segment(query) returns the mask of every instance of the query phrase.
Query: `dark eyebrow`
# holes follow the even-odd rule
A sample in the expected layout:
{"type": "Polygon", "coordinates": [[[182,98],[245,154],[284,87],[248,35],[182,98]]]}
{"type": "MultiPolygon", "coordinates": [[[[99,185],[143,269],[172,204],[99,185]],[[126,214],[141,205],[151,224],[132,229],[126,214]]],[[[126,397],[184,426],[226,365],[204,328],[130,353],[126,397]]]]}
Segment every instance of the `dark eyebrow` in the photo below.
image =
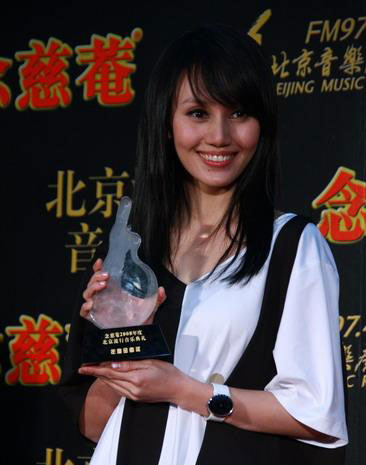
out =
{"type": "Polygon", "coordinates": [[[195,103],[201,104],[205,103],[201,100],[196,99],[198,98],[192,97],[188,97],[186,98],[181,102],[182,104],[189,103],[195,103]]]}

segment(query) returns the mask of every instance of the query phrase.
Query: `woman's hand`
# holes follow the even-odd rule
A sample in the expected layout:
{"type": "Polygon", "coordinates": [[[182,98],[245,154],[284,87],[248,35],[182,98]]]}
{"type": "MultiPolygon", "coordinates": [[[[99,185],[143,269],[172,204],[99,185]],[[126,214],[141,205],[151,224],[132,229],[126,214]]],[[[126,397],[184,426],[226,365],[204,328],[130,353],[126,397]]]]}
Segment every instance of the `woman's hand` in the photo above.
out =
{"type": "MultiPolygon", "coordinates": [[[[134,401],[149,402],[169,402],[190,409],[188,403],[192,397],[192,393],[197,393],[203,386],[207,393],[203,398],[207,400],[210,394],[210,386],[197,381],[185,374],[173,365],[165,361],[148,359],[150,360],[115,362],[107,362],[98,366],[89,366],[80,368],[78,373],[82,374],[95,376],[117,392],[120,396],[124,396],[134,401]]],[[[207,414],[206,402],[202,402],[202,414],[207,414]]]]}
{"type": "Polygon", "coordinates": [[[100,258],[96,260],[93,266],[94,273],[89,281],[85,290],[82,295],[85,301],[82,305],[80,311],[81,316],[88,319],[89,314],[93,307],[93,297],[96,292],[100,292],[102,290],[106,287],[109,276],[107,272],[102,272],[103,262],[100,258]]]}
{"type": "MultiPolygon", "coordinates": [[[[108,281],[109,277],[108,273],[103,271],[103,262],[100,258],[96,260],[93,266],[93,274],[87,285],[87,287],[83,293],[83,297],[85,301],[82,305],[80,311],[80,315],[85,318],[88,319],[89,314],[93,307],[93,298],[96,293],[101,291],[106,288],[108,281]]],[[[152,324],[154,316],[159,306],[165,301],[166,297],[165,291],[163,287],[158,287],[158,293],[157,302],[154,310],[147,321],[143,324],[152,324]]]]}

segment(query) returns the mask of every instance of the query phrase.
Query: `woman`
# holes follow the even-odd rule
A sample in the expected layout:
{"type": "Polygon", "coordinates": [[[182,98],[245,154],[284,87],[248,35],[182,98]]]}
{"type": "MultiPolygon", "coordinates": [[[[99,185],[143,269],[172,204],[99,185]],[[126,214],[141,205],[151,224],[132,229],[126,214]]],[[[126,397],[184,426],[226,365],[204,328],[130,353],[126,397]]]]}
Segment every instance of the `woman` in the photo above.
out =
{"type": "MultiPolygon", "coordinates": [[[[132,228],[142,236],[140,256],[154,268],[160,284],[156,318],[174,351],[174,363],[158,360],[125,362],[80,368],[79,345],[87,321],[77,315],[73,322],[69,352],[64,371],[64,396],[73,408],[82,434],[98,444],[92,463],[183,465],[221,461],[228,457],[233,461],[249,465],[297,463],[341,463],[343,446],[347,443],[338,321],[338,275],[330,250],[315,226],[307,224],[301,236],[278,331],[265,385],[250,380],[250,371],[256,363],[242,364],[243,356],[253,343],[266,346],[266,338],[254,338],[262,321],[261,306],[273,245],[282,228],[295,215],[275,213],[274,200],[277,178],[277,114],[270,67],[254,40],[225,26],[207,26],[185,34],[166,49],[154,69],[147,91],[138,141],[132,228]]],[[[93,305],[93,296],[109,284],[99,259],[84,294],[81,315],[86,318],[93,305]]]]}

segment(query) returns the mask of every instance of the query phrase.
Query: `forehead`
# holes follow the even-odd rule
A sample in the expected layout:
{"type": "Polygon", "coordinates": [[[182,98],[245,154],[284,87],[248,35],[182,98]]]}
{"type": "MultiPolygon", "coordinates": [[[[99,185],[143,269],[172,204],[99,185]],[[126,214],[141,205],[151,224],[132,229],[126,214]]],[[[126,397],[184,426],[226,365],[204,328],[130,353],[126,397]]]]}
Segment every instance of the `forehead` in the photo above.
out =
{"type": "Polygon", "coordinates": [[[210,96],[203,82],[198,83],[194,83],[194,89],[188,77],[185,73],[178,82],[175,95],[175,105],[179,105],[193,102],[206,103],[215,103],[215,99],[210,96]]]}

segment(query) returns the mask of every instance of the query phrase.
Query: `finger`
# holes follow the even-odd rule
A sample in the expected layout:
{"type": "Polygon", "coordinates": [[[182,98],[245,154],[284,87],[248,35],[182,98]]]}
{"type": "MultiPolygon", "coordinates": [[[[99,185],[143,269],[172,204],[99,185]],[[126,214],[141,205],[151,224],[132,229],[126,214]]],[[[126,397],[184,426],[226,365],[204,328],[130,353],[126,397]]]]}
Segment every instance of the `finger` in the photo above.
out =
{"type": "MultiPolygon", "coordinates": [[[[89,366],[81,366],[78,371],[80,375],[81,374],[91,376],[100,377],[108,379],[124,379],[124,374],[122,370],[116,370],[108,366],[98,365],[91,365],[89,366]]],[[[130,372],[126,372],[127,374],[130,372]]]]}
{"type": "Polygon", "coordinates": [[[103,281],[97,281],[92,284],[89,285],[85,290],[82,295],[85,301],[86,300],[87,301],[91,299],[95,293],[100,291],[104,289],[106,286],[107,285],[106,280],[101,280],[103,281]]]}
{"type": "Polygon", "coordinates": [[[161,304],[166,300],[166,295],[164,287],[159,287],[158,290],[157,301],[155,306],[149,318],[146,323],[150,325],[153,321],[156,313],[161,304]]]}
{"type": "Polygon", "coordinates": [[[136,401],[139,399],[132,393],[135,388],[131,383],[107,379],[99,378],[101,381],[114,390],[119,394],[124,397],[126,397],[132,400],[136,401]]]}
{"type": "Polygon", "coordinates": [[[83,317],[87,318],[91,310],[93,305],[93,301],[91,300],[87,300],[89,301],[84,302],[81,307],[80,311],[80,315],[83,317]]]}
{"type": "Polygon", "coordinates": [[[158,288],[158,295],[157,302],[157,306],[160,306],[166,299],[167,298],[166,293],[164,287],[162,287],[162,286],[158,288]]]}
{"type": "Polygon", "coordinates": [[[100,258],[98,258],[93,265],[93,271],[96,272],[101,270],[103,266],[103,260],[100,258]]]}
{"type": "Polygon", "coordinates": [[[97,282],[103,281],[107,281],[109,278],[109,273],[104,271],[101,271],[94,273],[90,279],[87,285],[87,287],[89,287],[97,282]]]}
{"type": "Polygon", "coordinates": [[[129,372],[148,368],[152,367],[158,361],[147,359],[143,360],[133,361],[120,361],[112,362],[111,364],[111,368],[117,371],[122,372],[129,372]]]}

